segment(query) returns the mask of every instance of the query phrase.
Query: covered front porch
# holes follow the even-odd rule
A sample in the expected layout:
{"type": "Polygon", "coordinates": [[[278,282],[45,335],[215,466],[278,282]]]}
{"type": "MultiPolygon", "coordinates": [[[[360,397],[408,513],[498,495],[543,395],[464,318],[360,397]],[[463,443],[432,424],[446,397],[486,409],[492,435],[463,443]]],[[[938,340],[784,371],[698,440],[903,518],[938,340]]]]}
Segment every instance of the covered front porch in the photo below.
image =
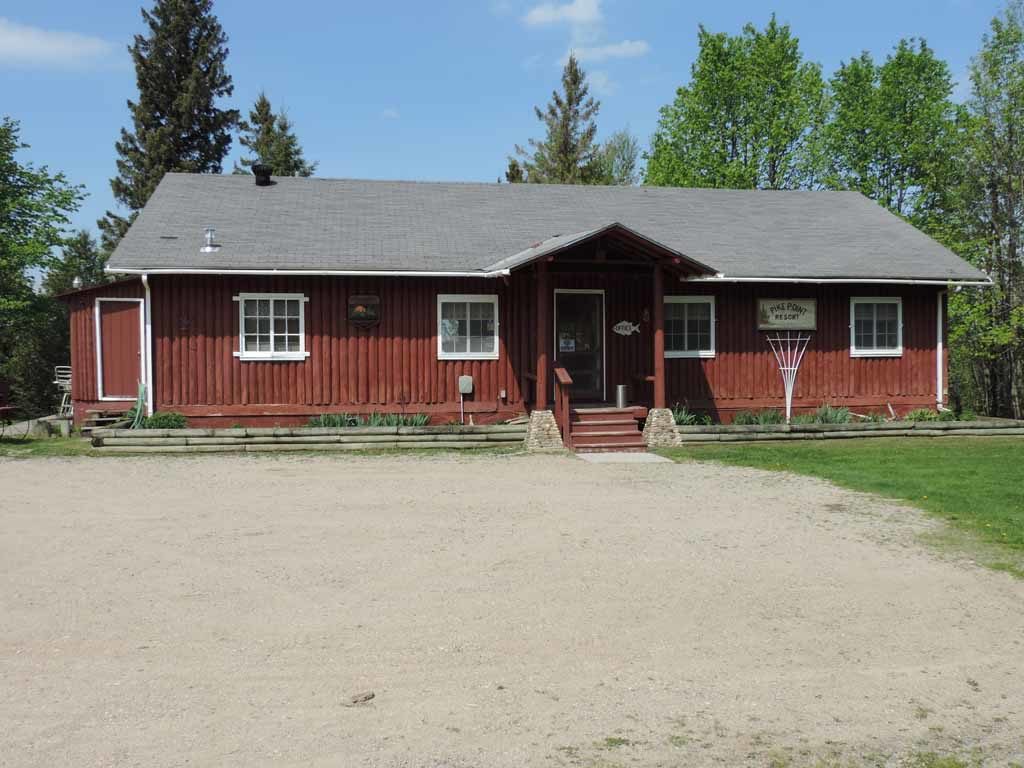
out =
{"type": "Polygon", "coordinates": [[[613,224],[598,230],[546,240],[523,253],[516,271],[528,271],[532,277],[536,310],[531,329],[535,336],[535,366],[524,389],[532,395],[531,411],[551,412],[564,446],[581,450],[644,448],[637,425],[653,411],[666,409],[664,298],[667,284],[697,275],[712,274],[713,270],[622,225],[613,224]],[[617,389],[627,387],[626,403],[616,404],[617,389]]]}

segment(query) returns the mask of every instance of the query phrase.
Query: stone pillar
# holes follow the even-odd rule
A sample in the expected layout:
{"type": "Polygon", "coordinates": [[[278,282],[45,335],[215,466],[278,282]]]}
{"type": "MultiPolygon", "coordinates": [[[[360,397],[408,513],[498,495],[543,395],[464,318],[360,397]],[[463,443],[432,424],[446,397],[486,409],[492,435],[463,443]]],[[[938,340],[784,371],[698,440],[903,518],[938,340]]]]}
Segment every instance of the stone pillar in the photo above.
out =
{"type": "Polygon", "coordinates": [[[559,449],[564,447],[562,439],[557,423],[551,410],[533,410],[530,416],[525,444],[528,451],[559,449]]]}
{"type": "Polygon", "coordinates": [[[649,448],[665,447],[672,447],[680,444],[680,437],[676,431],[674,418],[671,410],[666,408],[651,408],[648,413],[643,432],[644,441],[649,448]]]}

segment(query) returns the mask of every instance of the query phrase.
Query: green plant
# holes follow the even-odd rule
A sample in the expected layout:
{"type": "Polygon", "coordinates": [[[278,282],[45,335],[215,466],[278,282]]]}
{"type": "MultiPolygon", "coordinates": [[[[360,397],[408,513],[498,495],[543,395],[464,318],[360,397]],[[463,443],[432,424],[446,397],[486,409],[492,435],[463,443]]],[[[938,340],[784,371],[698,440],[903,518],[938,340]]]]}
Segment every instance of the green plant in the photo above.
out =
{"type": "Polygon", "coordinates": [[[741,410],[733,414],[732,423],[734,425],[753,425],[757,424],[757,417],[754,412],[747,410],[741,410]]]}
{"type": "Polygon", "coordinates": [[[430,418],[428,414],[419,413],[413,414],[379,413],[375,412],[364,416],[346,413],[332,414],[323,414],[309,419],[309,426],[338,428],[343,427],[359,427],[363,426],[376,427],[416,427],[428,425],[430,418]]]}
{"type": "Polygon", "coordinates": [[[834,407],[827,403],[822,405],[815,411],[816,422],[822,424],[845,424],[850,422],[852,418],[851,414],[848,408],[842,407],[834,407]]]}
{"type": "Polygon", "coordinates": [[[904,417],[904,421],[917,422],[926,422],[939,420],[939,415],[937,411],[925,408],[919,408],[909,411],[904,417]]]}
{"type": "Polygon", "coordinates": [[[861,420],[871,423],[881,423],[885,422],[889,419],[886,414],[880,411],[874,411],[860,416],[861,420]]]}
{"type": "Polygon", "coordinates": [[[817,423],[817,417],[816,413],[801,413],[791,416],[791,424],[802,424],[804,425],[817,423]]]}
{"type": "Polygon", "coordinates": [[[781,411],[772,409],[766,409],[755,413],[756,423],[760,425],[778,425],[784,423],[785,417],[781,411]]]}
{"type": "Polygon", "coordinates": [[[938,412],[938,421],[945,422],[950,422],[958,420],[957,414],[951,410],[943,410],[938,412]]]}
{"type": "Polygon", "coordinates": [[[143,420],[143,428],[150,429],[179,429],[187,427],[187,419],[183,414],[171,411],[163,412],[158,411],[143,420]]]}
{"type": "Polygon", "coordinates": [[[965,408],[958,412],[957,416],[958,420],[965,421],[973,421],[977,419],[977,415],[971,408],[965,408]]]}
{"type": "Polygon", "coordinates": [[[687,407],[678,405],[671,408],[675,424],[682,426],[707,425],[711,425],[711,417],[707,414],[700,414],[690,411],[687,407]]]}
{"type": "Polygon", "coordinates": [[[323,414],[310,418],[308,425],[312,427],[320,427],[337,428],[342,427],[357,426],[359,421],[359,417],[346,413],[339,413],[335,414],[323,414]]]}

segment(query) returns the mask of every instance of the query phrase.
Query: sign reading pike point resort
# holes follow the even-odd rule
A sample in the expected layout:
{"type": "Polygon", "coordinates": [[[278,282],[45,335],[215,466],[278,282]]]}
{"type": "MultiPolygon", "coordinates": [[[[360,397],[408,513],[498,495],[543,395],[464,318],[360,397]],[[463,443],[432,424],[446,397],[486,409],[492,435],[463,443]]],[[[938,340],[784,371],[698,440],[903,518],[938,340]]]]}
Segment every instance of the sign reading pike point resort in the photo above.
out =
{"type": "Polygon", "coordinates": [[[816,330],[816,299],[758,299],[758,330],[816,330]]]}

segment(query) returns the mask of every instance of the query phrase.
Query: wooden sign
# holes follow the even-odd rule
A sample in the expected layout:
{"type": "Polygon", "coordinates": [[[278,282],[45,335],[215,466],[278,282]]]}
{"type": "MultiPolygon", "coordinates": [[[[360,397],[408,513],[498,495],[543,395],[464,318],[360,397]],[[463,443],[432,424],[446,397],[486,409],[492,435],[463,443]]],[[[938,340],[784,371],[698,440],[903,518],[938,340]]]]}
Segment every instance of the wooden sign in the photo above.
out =
{"type": "Polygon", "coordinates": [[[758,299],[758,330],[816,330],[816,299],[758,299]]]}
{"type": "Polygon", "coordinates": [[[380,301],[378,296],[368,295],[351,295],[348,301],[348,320],[358,328],[369,328],[377,325],[380,320],[380,301]]]}

